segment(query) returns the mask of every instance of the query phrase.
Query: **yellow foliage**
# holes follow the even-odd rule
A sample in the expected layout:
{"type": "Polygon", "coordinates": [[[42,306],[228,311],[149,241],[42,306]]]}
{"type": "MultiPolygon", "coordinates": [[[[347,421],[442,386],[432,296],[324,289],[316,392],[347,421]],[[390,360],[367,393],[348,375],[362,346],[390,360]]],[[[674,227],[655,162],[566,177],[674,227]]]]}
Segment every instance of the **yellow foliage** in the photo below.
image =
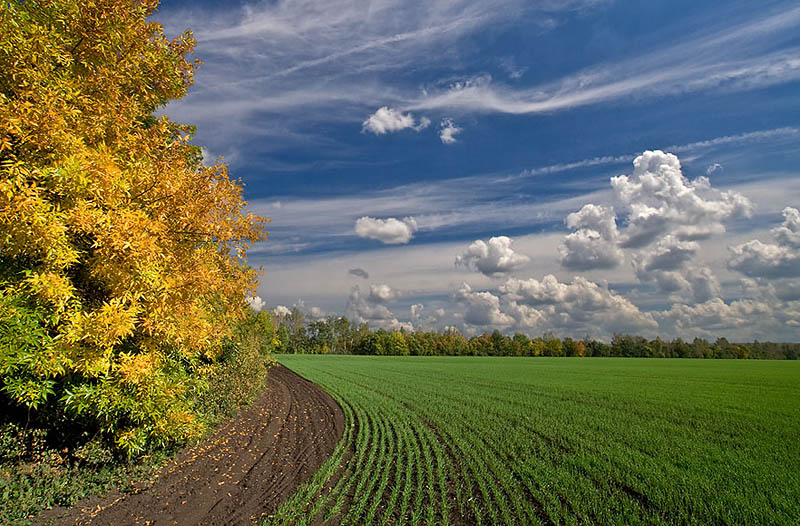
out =
{"type": "MultiPolygon", "coordinates": [[[[190,143],[192,129],[152,115],[155,109],[186,93],[198,62],[187,59],[195,43],[189,31],[170,41],[159,24],[147,19],[156,11],[157,0],[42,0],[28,2],[4,2],[0,12],[0,243],[0,288],[25,293],[34,309],[44,309],[43,330],[53,337],[45,352],[61,354],[55,359],[64,375],[71,373],[137,385],[155,371],[159,352],[180,352],[189,363],[217,358],[220,340],[228,335],[246,297],[254,292],[257,273],[246,265],[245,255],[249,244],[266,238],[265,220],[247,211],[240,182],[229,179],[226,165],[201,166],[198,148],[190,143]]],[[[198,429],[193,420],[181,412],[160,417],[151,433],[176,425],[184,434],[198,429]]],[[[13,374],[37,374],[3,356],[13,374]]],[[[143,435],[129,430],[117,440],[123,445],[143,435]]]]}
{"type": "Polygon", "coordinates": [[[158,358],[154,353],[134,354],[122,354],[119,359],[118,372],[123,381],[138,386],[145,382],[147,378],[155,372],[158,366],[158,358]]]}
{"type": "Polygon", "coordinates": [[[68,302],[74,297],[74,289],[69,279],[64,275],[52,272],[32,272],[29,277],[25,280],[33,294],[37,295],[41,300],[54,306],[58,312],[66,309],[68,302]]]}

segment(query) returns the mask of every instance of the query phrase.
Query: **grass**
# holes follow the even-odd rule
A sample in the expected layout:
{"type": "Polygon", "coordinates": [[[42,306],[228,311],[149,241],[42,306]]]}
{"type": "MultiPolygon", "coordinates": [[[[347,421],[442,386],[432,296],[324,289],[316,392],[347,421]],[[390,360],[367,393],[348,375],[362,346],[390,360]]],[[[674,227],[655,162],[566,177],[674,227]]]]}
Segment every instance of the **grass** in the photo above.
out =
{"type": "Polygon", "coordinates": [[[330,460],[266,523],[271,524],[583,524],[796,524],[800,523],[800,362],[630,359],[370,357],[282,355],[277,360],[329,391],[343,408],[346,420],[345,435],[330,460]]]}
{"type": "Polygon", "coordinates": [[[91,441],[70,454],[65,450],[54,449],[45,445],[43,429],[23,430],[8,424],[0,427],[0,524],[11,526],[26,526],[44,509],[74,506],[81,498],[104,493],[114,488],[124,491],[135,491],[135,483],[151,479],[171,457],[175,449],[156,449],[130,463],[113,457],[111,452],[97,441],[91,441]]]}

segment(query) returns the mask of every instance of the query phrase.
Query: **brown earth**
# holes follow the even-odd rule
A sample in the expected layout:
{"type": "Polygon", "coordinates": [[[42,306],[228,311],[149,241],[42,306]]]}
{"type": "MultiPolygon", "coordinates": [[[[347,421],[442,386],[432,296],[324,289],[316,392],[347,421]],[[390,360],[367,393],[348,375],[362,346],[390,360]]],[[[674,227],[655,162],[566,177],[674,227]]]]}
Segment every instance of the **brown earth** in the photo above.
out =
{"type": "Polygon", "coordinates": [[[308,480],[333,451],[343,433],[344,421],[342,410],[325,391],[279,364],[270,370],[268,387],[255,403],[225,423],[211,438],[196,446],[185,450],[166,466],[152,484],[133,494],[107,496],[102,500],[88,501],[62,513],[50,512],[40,517],[40,524],[131,526],[243,525],[272,513],[303,483],[308,480]]]}

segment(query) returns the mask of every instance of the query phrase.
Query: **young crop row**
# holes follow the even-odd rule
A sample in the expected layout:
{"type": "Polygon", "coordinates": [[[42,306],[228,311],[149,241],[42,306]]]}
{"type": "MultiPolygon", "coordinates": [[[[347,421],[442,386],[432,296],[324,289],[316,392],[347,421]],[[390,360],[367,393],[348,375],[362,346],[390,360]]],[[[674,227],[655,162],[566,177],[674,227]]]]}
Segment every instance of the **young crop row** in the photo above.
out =
{"type": "Polygon", "coordinates": [[[272,524],[618,524],[736,524],[753,523],[794,524],[800,519],[800,458],[795,438],[800,435],[800,410],[794,402],[800,394],[800,367],[788,363],[679,362],[668,360],[566,360],[482,358],[403,358],[284,356],[279,361],[328,390],[342,406],[346,420],[345,434],[333,456],[267,523],[272,524]]]}

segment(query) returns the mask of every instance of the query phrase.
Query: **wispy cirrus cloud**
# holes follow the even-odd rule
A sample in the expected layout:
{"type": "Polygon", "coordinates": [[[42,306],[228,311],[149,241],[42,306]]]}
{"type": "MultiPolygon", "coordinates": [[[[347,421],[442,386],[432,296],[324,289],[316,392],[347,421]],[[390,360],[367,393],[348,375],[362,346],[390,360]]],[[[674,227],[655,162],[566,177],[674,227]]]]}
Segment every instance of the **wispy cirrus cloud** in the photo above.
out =
{"type": "MultiPolygon", "coordinates": [[[[349,195],[317,199],[286,196],[251,201],[251,209],[273,219],[270,229],[270,241],[256,246],[256,252],[267,249],[272,255],[348,249],[342,242],[354,236],[354,225],[362,216],[361,236],[400,241],[431,232],[480,227],[484,231],[534,230],[559,228],[567,216],[589,203],[607,206],[613,204],[614,196],[605,178],[596,189],[583,185],[572,196],[507,198],[509,193],[516,194],[538,178],[601,167],[609,176],[624,173],[637,154],[612,155],[525,169],[513,174],[482,174],[400,185],[380,190],[366,190],[349,195]],[[388,219],[413,216],[416,224],[415,230],[399,219],[386,226],[388,219]],[[275,199],[280,199],[280,208],[275,207],[275,199]]],[[[712,138],[688,144],[667,146],[666,151],[690,153],[695,156],[709,155],[735,147],[737,151],[760,149],[764,143],[779,143],[784,148],[795,149],[800,142],[800,128],[780,128],[712,138]]],[[[583,228],[604,233],[591,240],[577,235],[573,242],[588,250],[579,251],[589,259],[575,258],[573,268],[586,268],[589,261],[605,260],[611,265],[622,261],[615,251],[616,235],[613,231],[576,219],[571,228],[577,231],[583,228]],[[599,251],[592,256],[591,247],[599,251]]],[[[758,213],[766,213],[765,205],[782,195],[793,197],[800,188],[794,183],[796,176],[784,173],[777,182],[745,182],[745,195],[752,196],[760,203],[758,213]]],[[[565,176],[563,185],[571,179],[565,176]]],[[[752,174],[761,178],[764,174],[752,174]]]]}
{"type": "Polygon", "coordinates": [[[487,28],[497,30],[522,18],[526,21],[526,30],[551,31],[558,16],[572,15],[604,4],[608,0],[573,0],[530,3],[523,0],[434,0],[420,4],[381,0],[358,2],[350,0],[280,0],[273,2],[248,3],[238,9],[197,6],[171,9],[164,5],[157,18],[172,35],[191,27],[197,40],[197,54],[205,60],[187,97],[168,106],[170,115],[216,131],[206,142],[218,150],[244,136],[266,136],[281,144],[302,142],[309,122],[360,123],[379,107],[409,103],[420,87],[407,73],[452,70],[469,47],[459,44],[487,28]]]}
{"type": "Polygon", "coordinates": [[[800,24],[800,8],[794,6],[772,11],[759,18],[746,20],[733,25],[728,21],[711,28],[706,28],[675,43],[616,62],[597,65],[542,85],[518,88],[493,82],[492,78],[484,75],[454,84],[439,92],[427,93],[405,105],[410,110],[440,110],[470,112],[492,112],[522,114],[550,112],[633,97],[638,98],[654,97],[713,89],[722,90],[747,90],[800,79],[800,46],[790,44],[775,52],[775,45],[780,42],[792,42],[800,24]]]}

